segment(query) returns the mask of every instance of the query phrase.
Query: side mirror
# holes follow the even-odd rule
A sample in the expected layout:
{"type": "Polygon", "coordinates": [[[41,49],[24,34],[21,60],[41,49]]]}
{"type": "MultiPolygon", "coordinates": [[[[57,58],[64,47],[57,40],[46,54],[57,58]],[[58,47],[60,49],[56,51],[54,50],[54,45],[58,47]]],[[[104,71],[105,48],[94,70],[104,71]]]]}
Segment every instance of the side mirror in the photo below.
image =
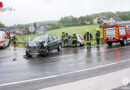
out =
{"type": "Polygon", "coordinates": [[[29,35],[28,42],[30,42],[31,41],[31,37],[29,35]]]}

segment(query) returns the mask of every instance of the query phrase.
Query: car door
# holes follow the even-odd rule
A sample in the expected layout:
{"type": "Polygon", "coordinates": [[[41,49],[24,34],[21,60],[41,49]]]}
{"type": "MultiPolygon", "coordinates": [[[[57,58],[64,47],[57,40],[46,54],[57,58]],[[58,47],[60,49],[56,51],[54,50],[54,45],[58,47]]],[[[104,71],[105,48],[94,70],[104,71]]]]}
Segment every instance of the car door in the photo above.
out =
{"type": "Polygon", "coordinates": [[[48,37],[48,46],[49,50],[53,50],[54,48],[55,43],[53,38],[51,34],[49,34],[48,37]]]}
{"type": "Polygon", "coordinates": [[[59,41],[58,37],[54,34],[52,35],[54,42],[54,49],[57,49],[59,45],[59,41]]]}
{"type": "Polygon", "coordinates": [[[130,40],[130,27],[128,28],[127,28],[128,40],[130,40]]]}

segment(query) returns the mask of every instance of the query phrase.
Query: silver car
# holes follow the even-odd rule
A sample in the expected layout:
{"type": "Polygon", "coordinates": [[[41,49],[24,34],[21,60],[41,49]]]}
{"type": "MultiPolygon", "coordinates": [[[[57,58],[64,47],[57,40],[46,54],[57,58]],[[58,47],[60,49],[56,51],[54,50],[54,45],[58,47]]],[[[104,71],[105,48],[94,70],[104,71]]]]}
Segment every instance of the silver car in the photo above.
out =
{"type": "MultiPolygon", "coordinates": [[[[84,45],[85,41],[81,35],[80,34],[76,34],[77,36],[77,46],[79,47],[84,45]]],[[[69,35],[69,41],[68,46],[72,46],[72,37],[71,39],[72,35],[69,35]]]]}

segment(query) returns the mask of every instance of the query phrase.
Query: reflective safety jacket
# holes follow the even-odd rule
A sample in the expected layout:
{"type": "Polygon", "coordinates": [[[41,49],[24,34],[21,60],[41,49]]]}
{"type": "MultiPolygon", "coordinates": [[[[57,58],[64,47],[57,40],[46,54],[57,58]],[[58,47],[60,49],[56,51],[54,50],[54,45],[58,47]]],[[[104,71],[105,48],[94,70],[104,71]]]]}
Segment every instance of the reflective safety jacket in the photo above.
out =
{"type": "Polygon", "coordinates": [[[69,36],[65,34],[64,40],[69,39],[68,37],[69,36]]]}
{"type": "Polygon", "coordinates": [[[90,42],[91,42],[92,36],[92,34],[88,32],[85,34],[84,33],[84,37],[85,41],[90,42]]]}
{"type": "Polygon", "coordinates": [[[13,40],[12,39],[10,35],[9,37],[9,41],[13,40]]]}
{"type": "Polygon", "coordinates": [[[61,34],[63,35],[61,36],[64,41],[65,38],[65,34],[61,34]]]}
{"type": "Polygon", "coordinates": [[[13,42],[16,42],[17,40],[16,36],[13,36],[12,39],[13,42]]]}
{"type": "Polygon", "coordinates": [[[97,31],[95,37],[97,38],[95,39],[100,39],[100,31],[97,31]]]}
{"type": "Polygon", "coordinates": [[[72,35],[72,40],[77,40],[77,35],[75,34],[72,35]]]}

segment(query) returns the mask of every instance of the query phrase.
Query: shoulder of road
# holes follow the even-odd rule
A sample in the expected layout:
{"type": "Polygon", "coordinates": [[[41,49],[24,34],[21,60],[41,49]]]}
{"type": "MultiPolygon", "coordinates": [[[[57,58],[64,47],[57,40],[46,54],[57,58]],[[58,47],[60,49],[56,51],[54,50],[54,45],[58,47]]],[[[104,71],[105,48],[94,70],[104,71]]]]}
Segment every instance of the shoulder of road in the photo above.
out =
{"type": "Polygon", "coordinates": [[[126,78],[130,79],[130,68],[126,69],[125,69],[118,71],[107,74],[102,75],[95,77],[87,79],[74,82],[66,84],[55,86],[49,88],[41,89],[42,90],[113,90],[111,89],[116,90],[123,90],[123,88],[126,88],[128,90],[130,89],[130,86],[125,86],[119,89],[120,88],[116,89],[113,89],[121,86],[125,83],[124,79],[126,78]]]}

